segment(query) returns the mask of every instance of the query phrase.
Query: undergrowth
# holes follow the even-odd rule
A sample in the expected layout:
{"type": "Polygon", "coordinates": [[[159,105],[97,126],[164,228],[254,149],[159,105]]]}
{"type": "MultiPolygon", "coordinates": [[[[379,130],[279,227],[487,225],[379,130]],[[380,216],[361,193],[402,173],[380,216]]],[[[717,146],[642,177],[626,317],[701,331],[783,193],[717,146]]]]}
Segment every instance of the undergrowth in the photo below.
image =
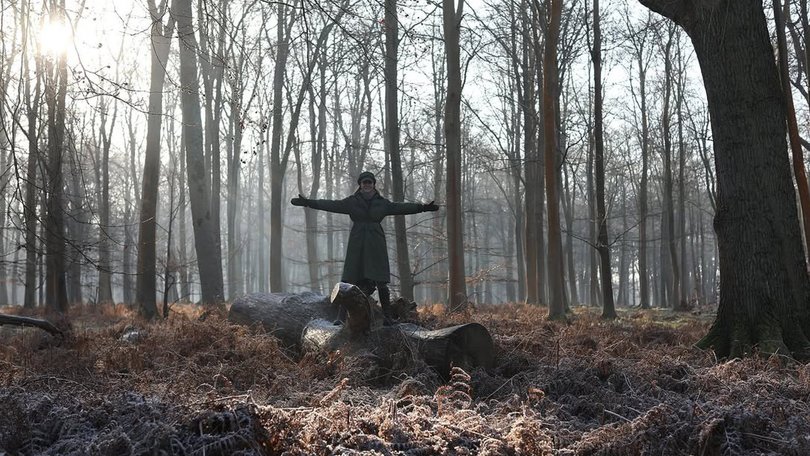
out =
{"type": "Polygon", "coordinates": [[[533,455],[556,454],[606,455],[643,454],[810,454],[810,365],[790,364],[769,357],[720,362],[692,346],[708,329],[711,318],[660,311],[625,311],[618,321],[606,322],[587,309],[578,309],[568,322],[548,322],[543,308],[512,305],[475,308],[464,314],[445,315],[438,307],[420,308],[420,324],[434,328],[475,320],[489,329],[497,347],[497,366],[489,371],[454,369],[447,383],[425,366],[397,376],[385,386],[368,381],[363,360],[334,353],[304,356],[281,349],[273,336],[211,316],[201,320],[197,308],[177,306],[168,320],[145,324],[123,306],[78,308],[70,315],[71,337],[60,341],[36,329],[0,327],[0,454],[118,455],[123,454],[286,454],[533,455]]]}

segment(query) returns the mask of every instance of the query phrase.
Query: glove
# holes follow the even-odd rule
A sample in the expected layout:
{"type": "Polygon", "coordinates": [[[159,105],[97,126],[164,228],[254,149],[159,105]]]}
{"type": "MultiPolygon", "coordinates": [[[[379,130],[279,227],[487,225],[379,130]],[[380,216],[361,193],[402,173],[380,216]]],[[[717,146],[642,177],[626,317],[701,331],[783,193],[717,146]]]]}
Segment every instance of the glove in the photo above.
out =
{"type": "Polygon", "coordinates": [[[308,202],[309,200],[302,195],[300,194],[299,193],[298,197],[294,198],[291,199],[290,203],[295,206],[302,206],[306,207],[308,206],[308,202]]]}
{"type": "Polygon", "coordinates": [[[434,211],[438,211],[439,210],[439,206],[432,201],[430,203],[422,205],[422,212],[434,211]]]}

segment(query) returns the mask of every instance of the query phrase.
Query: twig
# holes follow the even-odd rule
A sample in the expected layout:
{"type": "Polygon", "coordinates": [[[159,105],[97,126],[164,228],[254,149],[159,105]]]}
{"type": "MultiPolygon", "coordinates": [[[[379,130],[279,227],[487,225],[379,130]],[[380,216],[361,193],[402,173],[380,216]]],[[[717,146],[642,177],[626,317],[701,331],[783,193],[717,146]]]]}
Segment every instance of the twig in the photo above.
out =
{"type": "Polygon", "coordinates": [[[606,409],[604,409],[604,412],[608,414],[621,419],[627,422],[631,422],[631,420],[619,414],[606,409]]]}

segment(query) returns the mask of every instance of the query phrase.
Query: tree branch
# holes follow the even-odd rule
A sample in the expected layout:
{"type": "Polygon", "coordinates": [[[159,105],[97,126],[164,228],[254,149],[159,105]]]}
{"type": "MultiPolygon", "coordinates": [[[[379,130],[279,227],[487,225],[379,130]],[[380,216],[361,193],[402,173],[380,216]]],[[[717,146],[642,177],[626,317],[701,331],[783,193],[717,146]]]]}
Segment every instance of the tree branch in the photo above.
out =
{"type": "MultiPolygon", "coordinates": [[[[638,0],[640,4],[659,14],[672,20],[679,24],[684,24],[684,20],[691,15],[689,14],[693,9],[692,0],[638,0]]],[[[707,3],[717,3],[713,0],[707,3]]]]}

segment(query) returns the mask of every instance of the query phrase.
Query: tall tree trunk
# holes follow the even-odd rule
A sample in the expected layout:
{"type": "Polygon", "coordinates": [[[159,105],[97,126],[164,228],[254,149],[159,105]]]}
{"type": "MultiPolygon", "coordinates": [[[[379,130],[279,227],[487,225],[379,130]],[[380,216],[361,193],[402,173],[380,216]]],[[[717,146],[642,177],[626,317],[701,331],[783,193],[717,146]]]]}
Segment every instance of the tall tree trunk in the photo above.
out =
{"type": "Polygon", "coordinates": [[[663,231],[668,260],[668,264],[671,274],[666,274],[666,293],[668,300],[674,309],[680,309],[680,275],[677,252],[676,229],[674,218],[673,176],[672,167],[672,144],[670,127],[672,116],[670,105],[671,100],[673,75],[672,64],[672,46],[676,31],[671,27],[668,33],[667,40],[664,46],[665,79],[664,84],[664,98],[662,116],[662,132],[664,143],[664,183],[663,206],[664,210],[663,221],[666,227],[663,231]]]}
{"type": "MultiPolygon", "coordinates": [[[[602,299],[599,290],[599,264],[597,252],[598,220],[596,206],[596,194],[594,186],[595,144],[594,134],[590,134],[588,140],[587,163],[586,190],[586,195],[588,206],[588,218],[587,216],[589,248],[587,249],[588,265],[588,305],[591,307],[597,307],[601,306],[602,299]]],[[[591,125],[588,125],[588,131],[594,131],[591,125]]]]}
{"type": "MultiPolygon", "coordinates": [[[[187,219],[188,205],[187,198],[188,188],[186,184],[186,174],[187,176],[185,153],[185,142],[181,132],[180,147],[176,148],[176,159],[179,163],[178,186],[180,190],[179,194],[178,209],[178,232],[177,236],[179,245],[178,252],[178,262],[180,270],[180,299],[186,301],[191,300],[192,287],[191,272],[189,266],[187,239],[187,219]]],[[[173,138],[177,136],[174,132],[174,127],[175,123],[171,123],[168,130],[173,138]]]]}
{"type": "MultiPolygon", "coordinates": [[[[433,70],[432,74],[433,96],[433,137],[434,141],[433,172],[433,183],[434,195],[441,195],[445,181],[445,157],[442,149],[443,137],[442,109],[446,98],[446,89],[443,83],[445,71],[444,56],[440,55],[438,59],[434,48],[435,44],[431,43],[431,57],[433,70]]],[[[448,249],[447,244],[448,240],[440,237],[433,247],[433,262],[434,266],[432,290],[432,302],[437,303],[443,301],[442,286],[448,278],[442,277],[441,272],[446,268],[442,267],[446,262],[448,249]]],[[[434,234],[443,233],[446,220],[444,216],[434,216],[432,225],[434,234]]]]}
{"type": "MultiPolygon", "coordinates": [[[[63,163],[66,109],[65,104],[67,88],[67,71],[66,56],[63,52],[55,60],[47,61],[48,84],[46,84],[46,99],[48,107],[48,159],[46,164],[47,178],[47,192],[46,231],[46,278],[45,303],[49,309],[59,312],[67,312],[68,305],[66,283],[65,255],[64,196],[62,167],[63,163]]],[[[65,11],[64,0],[51,2],[52,20],[65,21],[65,11]]]]}
{"type": "Polygon", "coordinates": [[[240,164],[242,159],[241,154],[241,144],[243,133],[243,123],[241,103],[241,91],[239,78],[235,78],[232,82],[233,97],[230,103],[230,118],[228,135],[226,140],[227,160],[227,212],[226,216],[227,230],[227,292],[228,300],[232,301],[242,293],[239,272],[240,267],[239,236],[239,218],[237,214],[238,208],[240,164]]]}
{"type": "Polygon", "coordinates": [[[540,46],[533,38],[530,29],[534,21],[535,16],[529,14],[534,10],[528,6],[528,2],[524,2],[522,17],[523,26],[522,61],[523,84],[521,109],[523,113],[525,170],[525,215],[524,226],[525,230],[526,288],[526,303],[531,304],[537,304],[541,303],[540,274],[540,262],[546,259],[540,257],[539,246],[541,242],[542,228],[536,224],[538,217],[537,210],[542,207],[542,201],[538,202],[541,191],[537,188],[541,185],[540,180],[539,151],[537,145],[537,120],[535,86],[536,64],[532,45],[540,46]]]}
{"type": "Polygon", "coordinates": [[[612,280],[612,271],[608,233],[608,228],[605,198],[605,166],[603,128],[602,83],[601,65],[602,61],[601,52],[601,25],[599,0],[594,0],[594,47],[592,51],[592,59],[594,66],[594,125],[595,147],[595,172],[598,232],[597,247],[601,261],[600,266],[602,285],[603,307],[602,318],[613,319],[617,317],[615,309],[612,280]]]}
{"type": "Polygon", "coordinates": [[[574,237],[574,223],[576,196],[576,185],[571,186],[569,181],[568,172],[565,170],[564,179],[564,189],[565,191],[563,208],[566,221],[566,244],[565,248],[567,261],[566,266],[568,274],[568,285],[571,306],[579,303],[577,288],[577,278],[575,265],[573,241],[574,237]]]}
{"type": "Polygon", "coordinates": [[[550,0],[550,15],[544,57],[543,100],[544,130],[545,142],[544,146],[546,190],[548,218],[548,264],[550,297],[549,304],[549,319],[565,319],[565,299],[563,277],[562,247],[558,192],[556,159],[558,139],[555,129],[558,77],[557,47],[559,40],[562,6],[562,0],[550,0]]]}
{"type": "Polygon", "coordinates": [[[648,263],[648,246],[647,231],[648,209],[648,185],[649,163],[649,125],[646,100],[646,83],[647,67],[643,59],[643,44],[638,54],[639,90],[641,125],[641,150],[642,166],[638,200],[639,214],[638,228],[639,232],[639,246],[638,259],[640,308],[645,309],[650,309],[650,293],[648,263]]]}
{"type": "Polygon", "coordinates": [[[788,135],[793,167],[793,172],[798,190],[800,202],[800,212],[803,228],[803,234],[806,257],[810,247],[810,209],[810,190],[805,169],[804,160],[799,134],[791,87],[788,67],[787,48],[785,33],[785,22],[782,16],[781,0],[772,0],[777,33],[779,72],[787,122],[788,135]]]}
{"type": "Polygon", "coordinates": [[[102,156],[99,164],[100,168],[100,178],[98,183],[100,188],[100,199],[98,203],[99,219],[99,248],[98,271],[98,287],[97,304],[114,304],[111,279],[110,244],[111,233],[110,218],[109,160],[113,131],[115,126],[117,115],[117,106],[113,111],[109,126],[110,132],[107,131],[107,106],[101,103],[100,108],[100,128],[101,150],[102,156]]]}
{"type": "Polygon", "coordinates": [[[162,18],[167,6],[165,1],[161,3],[160,8],[155,6],[154,0],[149,0],[149,9],[152,20],[151,43],[150,89],[147,124],[147,134],[142,183],[139,225],[136,289],[136,299],[140,315],[150,320],[157,316],[156,288],[156,231],[160,161],[161,133],[161,124],[163,112],[163,87],[165,79],[167,63],[176,16],[170,15],[168,22],[164,27],[162,18]]]}
{"type": "Polygon", "coordinates": [[[270,292],[280,292],[284,290],[282,264],[282,237],[283,233],[282,214],[282,203],[283,181],[286,170],[286,160],[282,160],[281,151],[281,142],[283,130],[284,80],[289,52],[290,34],[292,25],[297,17],[296,10],[282,3],[278,3],[279,8],[277,31],[277,50],[275,66],[273,76],[273,111],[270,168],[271,199],[270,206],[270,292]]]}
{"type": "Polygon", "coordinates": [[[683,310],[688,309],[688,300],[690,283],[687,265],[686,245],[687,241],[686,230],[686,200],[687,196],[686,185],[686,157],[687,151],[683,135],[684,115],[683,110],[684,94],[686,83],[683,65],[682,46],[680,39],[676,41],[677,49],[677,85],[678,93],[676,103],[676,110],[678,117],[678,148],[679,166],[678,191],[679,197],[677,237],[680,249],[678,256],[679,260],[679,283],[680,287],[678,307],[683,310]]]}
{"type": "MultiPolygon", "coordinates": [[[[258,226],[267,226],[266,221],[265,180],[265,158],[269,150],[267,138],[269,130],[265,128],[262,132],[264,136],[263,145],[259,147],[259,157],[257,165],[258,173],[256,195],[256,199],[258,219],[258,226]]],[[[262,230],[258,235],[258,247],[255,252],[257,264],[256,271],[256,278],[258,291],[264,292],[268,291],[268,278],[267,269],[269,265],[265,255],[266,251],[266,231],[262,230]]]]}
{"type": "Polygon", "coordinates": [[[204,139],[205,155],[205,169],[211,172],[211,197],[211,218],[214,222],[212,226],[216,256],[222,258],[221,233],[221,152],[220,129],[223,106],[222,85],[226,59],[225,50],[225,27],[229,19],[226,14],[228,10],[224,0],[220,0],[219,4],[210,9],[210,2],[198,1],[198,28],[200,36],[199,49],[201,77],[203,82],[205,119],[204,139]],[[208,33],[210,24],[216,24],[218,28],[215,42],[210,42],[211,38],[208,33]]]}
{"type": "Polygon", "coordinates": [[[719,0],[708,4],[667,0],[642,0],[643,4],[672,19],[684,28],[691,38],[702,72],[711,116],[718,184],[717,207],[714,223],[718,241],[722,284],[717,318],[708,334],[697,345],[713,349],[720,358],[735,357],[753,353],[756,346],[761,353],[792,354],[801,360],[810,357],[810,343],[808,339],[810,287],[802,248],[800,227],[789,162],[786,153],[784,95],[781,91],[761,0],[719,0]]]}
{"type": "Polygon", "coordinates": [[[214,220],[211,209],[210,180],[204,165],[202,124],[199,95],[199,84],[197,76],[197,47],[193,24],[190,0],[174,0],[172,9],[175,14],[180,46],[180,81],[184,88],[181,99],[189,191],[191,205],[195,244],[201,288],[202,301],[204,305],[220,307],[223,303],[224,297],[221,257],[218,253],[215,226],[220,220],[214,220]]]}
{"type": "Polygon", "coordinates": [[[141,197],[139,193],[139,189],[137,175],[136,156],[137,146],[137,135],[133,123],[133,113],[131,109],[126,119],[128,134],[129,158],[129,170],[127,182],[130,184],[127,189],[126,210],[124,231],[123,272],[122,282],[123,288],[123,302],[133,306],[136,302],[136,290],[134,287],[133,276],[134,274],[132,261],[133,255],[137,245],[134,236],[132,225],[132,220],[136,219],[136,213],[140,208],[141,197]]]}
{"type": "MultiPolygon", "coordinates": [[[[26,184],[24,206],[25,242],[26,257],[25,276],[24,307],[30,309],[36,307],[37,270],[37,220],[38,183],[38,170],[40,159],[40,153],[38,147],[38,114],[40,110],[41,86],[42,76],[39,58],[36,58],[34,78],[35,82],[33,95],[31,94],[30,77],[26,77],[24,83],[24,90],[27,107],[28,130],[27,134],[28,144],[28,153],[26,169],[26,184]]],[[[24,74],[29,75],[28,57],[23,59],[24,74]]],[[[29,2],[23,2],[23,15],[27,17],[28,11],[27,6],[29,2]]]]}
{"type": "MultiPolygon", "coordinates": [[[[397,93],[398,95],[398,48],[399,44],[398,27],[397,0],[385,0],[385,29],[386,33],[385,50],[385,89],[386,147],[390,154],[393,191],[393,202],[404,202],[404,182],[399,144],[400,130],[397,93]]],[[[401,296],[409,300],[413,300],[413,278],[410,266],[410,260],[404,215],[394,216],[397,262],[401,296]]]]}
{"type": "Polygon", "coordinates": [[[460,60],[460,32],[463,9],[465,0],[450,0],[443,0],[443,25],[447,63],[447,86],[444,125],[446,146],[447,168],[446,192],[449,271],[448,305],[451,311],[465,310],[467,303],[467,296],[465,278],[461,192],[461,166],[462,165],[460,111],[462,82],[460,60]]]}
{"type": "Polygon", "coordinates": [[[78,241],[70,249],[68,292],[68,301],[72,304],[79,304],[83,303],[82,282],[82,261],[84,253],[79,248],[81,240],[85,239],[85,227],[89,225],[86,214],[85,201],[83,195],[80,161],[78,154],[74,152],[69,160],[70,172],[70,181],[71,191],[68,199],[71,207],[71,215],[68,227],[71,238],[78,241]]]}

